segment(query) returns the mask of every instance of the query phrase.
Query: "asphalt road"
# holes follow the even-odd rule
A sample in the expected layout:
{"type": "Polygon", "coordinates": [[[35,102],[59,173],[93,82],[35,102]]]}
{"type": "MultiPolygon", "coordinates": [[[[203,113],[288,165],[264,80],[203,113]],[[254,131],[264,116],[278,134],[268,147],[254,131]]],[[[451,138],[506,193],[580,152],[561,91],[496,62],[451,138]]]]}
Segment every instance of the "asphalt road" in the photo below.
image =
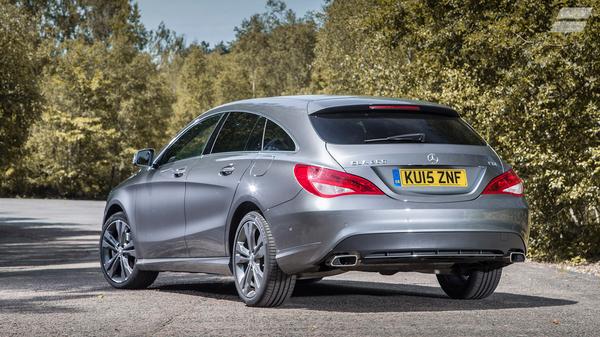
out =
{"type": "Polygon", "coordinates": [[[448,299],[439,288],[434,276],[414,273],[400,273],[393,276],[365,273],[349,273],[326,279],[314,285],[297,287],[292,298],[282,307],[273,309],[247,308],[239,301],[231,278],[197,274],[163,273],[149,290],[121,291],[110,288],[101,275],[97,259],[97,246],[103,203],[86,201],[30,200],[0,199],[0,336],[122,335],[171,336],[191,335],[206,336],[416,336],[423,335],[456,336],[600,336],[600,278],[558,270],[543,264],[527,263],[506,267],[499,289],[490,298],[478,301],[460,301],[448,299]]]}

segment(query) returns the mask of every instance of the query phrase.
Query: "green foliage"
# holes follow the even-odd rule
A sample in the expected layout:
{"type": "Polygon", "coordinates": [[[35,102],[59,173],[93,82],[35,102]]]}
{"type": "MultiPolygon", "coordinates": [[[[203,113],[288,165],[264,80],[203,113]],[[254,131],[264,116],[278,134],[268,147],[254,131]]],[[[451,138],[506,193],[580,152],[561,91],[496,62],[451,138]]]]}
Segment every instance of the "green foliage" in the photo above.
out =
{"type": "Polygon", "coordinates": [[[177,100],[174,106],[174,114],[170,121],[170,133],[174,134],[184,126],[200,114],[214,106],[214,86],[215,78],[219,70],[217,65],[210,63],[214,59],[213,55],[206,55],[204,51],[198,45],[192,45],[189,50],[178,73],[176,92],[177,100]]]}
{"type": "Polygon", "coordinates": [[[169,119],[172,97],[155,65],[147,54],[139,53],[132,56],[129,49],[124,54],[120,48],[109,48],[101,42],[90,45],[81,40],[68,42],[68,52],[55,60],[56,64],[52,71],[46,74],[42,82],[43,91],[46,101],[40,122],[36,124],[27,145],[30,154],[26,161],[31,173],[28,183],[36,191],[45,191],[62,196],[89,197],[100,197],[106,194],[110,188],[128,176],[132,171],[130,160],[137,149],[149,146],[161,146],[165,139],[165,121],[169,119]]]}
{"type": "Polygon", "coordinates": [[[177,70],[175,85],[177,97],[170,132],[178,130],[194,118],[215,105],[246,98],[306,93],[310,84],[311,65],[314,58],[314,46],[316,42],[316,24],[312,18],[299,18],[280,1],[268,1],[266,13],[254,15],[236,28],[237,36],[229,48],[218,46],[211,50],[204,45],[192,45],[183,53],[181,66],[177,70]]]}
{"type": "MultiPolygon", "coordinates": [[[[584,32],[567,35],[549,33],[549,29],[560,7],[574,4],[550,1],[532,2],[497,1],[382,1],[353,0],[331,2],[326,11],[324,28],[319,31],[313,80],[314,89],[329,93],[352,93],[414,98],[439,102],[456,107],[488,140],[524,179],[532,213],[531,252],[534,257],[553,260],[577,256],[600,256],[600,110],[599,63],[596,52],[600,47],[600,21],[597,15],[590,17],[584,32]]],[[[600,8],[598,0],[575,5],[600,8]]]]}
{"type": "Polygon", "coordinates": [[[6,180],[10,179],[15,172],[15,160],[22,154],[21,145],[26,141],[30,125],[39,113],[39,102],[40,98],[38,84],[36,80],[40,60],[36,49],[37,37],[32,31],[34,24],[20,9],[1,0],[0,5],[0,153],[0,187],[6,184],[6,180]]]}

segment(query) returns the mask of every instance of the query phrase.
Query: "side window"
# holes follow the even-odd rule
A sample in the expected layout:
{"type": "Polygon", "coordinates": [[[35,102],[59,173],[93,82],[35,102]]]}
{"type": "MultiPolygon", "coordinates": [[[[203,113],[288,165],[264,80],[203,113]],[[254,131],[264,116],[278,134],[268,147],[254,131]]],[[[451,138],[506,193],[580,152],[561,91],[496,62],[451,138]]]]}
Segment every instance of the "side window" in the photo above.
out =
{"type": "Polygon", "coordinates": [[[222,115],[218,114],[207,118],[196,124],[189,129],[174,143],[169,147],[161,158],[158,164],[161,165],[172,162],[201,155],[203,150],[211,135],[221,116],[222,115]]]}
{"type": "Polygon", "coordinates": [[[254,127],[246,144],[245,151],[260,151],[262,147],[262,142],[264,130],[265,126],[266,118],[260,117],[257,121],[254,127]]]}
{"type": "Polygon", "coordinates": [[[254,128],[259,119],[259,116],[254,114],[239,112],[230,113],[222,127],[213,146],[212,153],[227,152],[244,151],[254,128]]]}
{"type": "Polygon", "coordinates": [[[289,135],[280,127],[272,121],[268,120],[266,126],[265,132],[264,139],[263,151],[295,151],[295,145],[293,141],[289,135]]]}

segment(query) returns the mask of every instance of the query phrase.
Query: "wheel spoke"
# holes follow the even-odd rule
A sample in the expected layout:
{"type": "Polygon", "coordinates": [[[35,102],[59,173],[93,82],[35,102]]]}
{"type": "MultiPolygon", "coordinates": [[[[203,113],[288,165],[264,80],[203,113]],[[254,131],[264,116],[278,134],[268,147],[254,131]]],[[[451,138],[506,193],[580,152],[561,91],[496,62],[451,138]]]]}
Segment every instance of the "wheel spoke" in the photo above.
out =
{"type": "Polygon", "coordinates": [[[116,270],[117,264],[118,266],[117,260],[119,256],[120,255],[115,254],[111,259],[104,264],[105,269],[107,273],[108,273],[110,277],[114,277],[116,270]]]}
{"type": "Polygon", "coordinates": [[[120,270],[120,274],[121,280],[122,281],[126,279],[126,275],[124,263],[122,256],[119,259],[120,270]]]}
{"type": "Polygon", "coordinates": [[[110,248],[116,251],[118,245],[118,241],[106,230],[104,233],[103,238],[103,243],[105,243],[107,244],[102,246],[110,248]]]}
{"type": "Polygon", "coordinates": [[[132,272],[133,271],[129,264],[128,258],[124,256],[121,256],[121,262],[123,270],[124,276],[125,278],[129,277],[129,276],[132,272]]]}
{"type": "Polygon", "coordinates": [[[258,265],[255,265],[254,270],[253,268],[253,273],[255,280],[255,288],[257,288],[257,289],[261,287],[264,274],[263,273],[258,265]]]}
{"type": "Polygon", "coordinates": [[[133,249],[126,250],[124,250],[123,249],[122,254],[127,255],[132,257],[136,257],[136,250],[132,248],[133,249]]]}
{"type": "Polygon", "coordinates": [[[254,278],[254,268],[250,266],[249,265],[249,270],[248,277],[246,279],[247,288],[250,289],[252,286],[252,282],[254,278]]]}
{"type": "Polygon", "coordinates": [[[259,248],[258,251],[255,252],[255,258],[259,259],[264,257],[265,255],[266,250],[264,246],[263,246],[259,248]]]}
{"type": "Polygon", "coordinates": [[[249,264],[248,266],[244,272],[244,275],[240,283],[242,285],[242,289],[243,293],[247,294],[249,290],[249,282],[248,280],[250,276],[250,272],[251,268],[249,264]]]}
{"type": "Polygon", "coordinates": [[[249,258],[241,255],[240,254],[236,254],[235,257],[235,263],[238,264],[247,264],[249,262],[249,258]]]}
{"type": "Polygon", "coordinates": [[[256,225],[253,223],[252,223],[248,226],[250,226],[250,237],[248,243],[249,241],[249,249],[253,252],[254,252],[256,245],[256,239],[255,235],[257,230],[256,225]]]}
{"type": "Polygon", "coordinates": [[[246,242],[249,250],[252,251],[253,247],[254,247],[253,232],[253,226],[251,222],[248,222],[244,224],[244,233],[246,238],[246,242]]]}
{"type": "Polygon", "coordinates": [[[236,252],[242,256],[245,257],[249,257],[250,255],[250,254],[249,250],[245,247],[243,242],[237,242],[236,248],[236,252]]]}
{"type": "Polygon", "coordinates": [[[258,240],[256,241],[256,245],[254,247],[254,254],[260,250],[265,243],[265,241],[263,239],[262,235],[258,235],[258,240]]]}
{"type": "Polygon", "coordinates": [[[116,254],[109,259],[109,260],[104,263],[104,269],[107,271],[109,271],[113,265],[114,261],[117,259],[118,255],[116,254]]]}
{"type": "Polygon", "coordinates": [[[115,225],[116,226],[117,234],[117,238],[119,243],[122,244],[124,243],[124,226],[122,221],[118,220],[115,225]]]}

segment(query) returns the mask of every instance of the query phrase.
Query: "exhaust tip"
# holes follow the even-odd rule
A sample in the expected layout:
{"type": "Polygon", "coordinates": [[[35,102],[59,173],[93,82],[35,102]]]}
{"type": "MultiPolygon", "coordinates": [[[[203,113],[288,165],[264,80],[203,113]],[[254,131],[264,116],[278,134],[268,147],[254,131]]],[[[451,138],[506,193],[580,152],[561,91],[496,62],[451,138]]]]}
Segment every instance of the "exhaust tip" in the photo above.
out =
{"type": "Polygon", "coordinates": [[[349,267],[356,266],[358,262],[358,256],[355,254],[348,254],[346,255],[336,255],[332,257],[328,264],[329,266],[334,267],[349,267]]]}
{"type": "Polygon", "coordinates": [[[513,263],[520,263],[525,261],[525,254],[518,252],[511,252],[510,255],[510,262],[513,263]]]}

